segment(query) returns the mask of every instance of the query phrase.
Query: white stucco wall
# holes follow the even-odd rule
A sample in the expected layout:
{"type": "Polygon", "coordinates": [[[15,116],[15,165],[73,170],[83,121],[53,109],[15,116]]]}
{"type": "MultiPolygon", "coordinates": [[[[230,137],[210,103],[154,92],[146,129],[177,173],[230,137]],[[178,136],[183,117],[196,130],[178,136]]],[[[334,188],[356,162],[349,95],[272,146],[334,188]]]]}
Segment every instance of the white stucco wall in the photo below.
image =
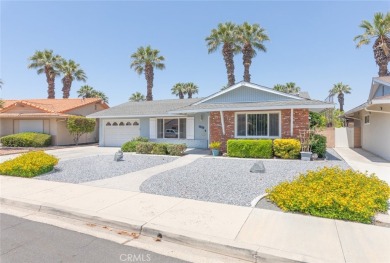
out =
{"type": "MultiPolygon", "coordinates": [[[[371,112],[371,114],[365,111],[361,111],[361,115],[362,123],[361,121],[362,135],[362,148],[367,150],[385,159],[390,161],[390,114],[378,113],[371,112]],[[369,114],[370,118],[370,124],[364,124],[364,116],[369,114]]],[[[390,112],[390,106],[385,106],[387,107],[382,107],[382,110],[390,112]]]]}

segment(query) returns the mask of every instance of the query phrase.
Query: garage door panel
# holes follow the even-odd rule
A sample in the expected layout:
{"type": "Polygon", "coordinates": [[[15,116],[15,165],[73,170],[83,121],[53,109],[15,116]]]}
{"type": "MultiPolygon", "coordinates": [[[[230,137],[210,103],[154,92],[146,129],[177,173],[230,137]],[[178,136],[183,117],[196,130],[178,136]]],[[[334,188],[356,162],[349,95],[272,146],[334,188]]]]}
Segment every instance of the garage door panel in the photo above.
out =
{"type": "Polygon", "coordinates": [[[43,133],[44,126],[43,124],[43,120],[20,120],[19,123],[19,132],[34,132],[43,133]]]}
{"type": "Polygon", "coordinates": [[[140,136],[139,119],[112,119],[105,122],[104,130],[105,128],[104,134],[105,146],[120,146],[124,143],[131,140],[135,137],[140,136]],[[109,126],[106,124],[109,123],[109,126]]]}

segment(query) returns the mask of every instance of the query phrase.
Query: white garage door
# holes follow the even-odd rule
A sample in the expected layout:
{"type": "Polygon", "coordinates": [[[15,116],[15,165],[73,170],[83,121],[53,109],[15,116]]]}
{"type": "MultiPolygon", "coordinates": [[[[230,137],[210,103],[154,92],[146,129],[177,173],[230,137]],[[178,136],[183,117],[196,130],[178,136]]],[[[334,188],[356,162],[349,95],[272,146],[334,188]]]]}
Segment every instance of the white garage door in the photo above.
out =
{"type": "Polygon", "coordinates": [[[120,146],[124,143],[131,140],[135,137],[140,136],[140,123],[139,119],[112,119],[104,121],[104,146],[120,146]]]}
{"type": "Polygon", "coordinates": [[[36,132],[43,133],[44,126],[43,124],[43,120],[20,120],[19,123],[19,132],[36,132]]]}

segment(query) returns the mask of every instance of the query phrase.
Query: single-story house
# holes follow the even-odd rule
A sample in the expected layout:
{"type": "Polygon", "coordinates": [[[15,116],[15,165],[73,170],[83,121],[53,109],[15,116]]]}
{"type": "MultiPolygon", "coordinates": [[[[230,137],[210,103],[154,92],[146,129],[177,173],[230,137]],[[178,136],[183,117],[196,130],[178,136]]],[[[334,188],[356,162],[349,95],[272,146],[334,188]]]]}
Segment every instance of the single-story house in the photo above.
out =
{"type": "Polygon", "coordinates": [[[360,136],[362,148],[390,161],[390,81],[390,76],[378,77],[373,78],[371,87],[367,102],[348,111],[343,115],[346,119],[353,122],[355,129],[360,129],[360,136]]]}
{"type": "Polygon", "coordinates": [[[272,89],[246,82],[241,82],[205,98],[159,100],[153,101],[129,102],[86,116],[100,119],[100,132],[99,145],[104,146],[119,146],[137,136],[146,137],[155,142],[186,143],[189,148],[208,148],[209,141],[222,141],[222,150],[226,151],[226,140],[234,138],[287,138],[299,136],[299,131],[309,129],[309,111],[320,111],[327,108],[333,108],[334,105],[321,101],[309,99],[298,96],[276,91],[272,89]]]}
{"type": "MultiPolygon", "coordinates": [[[[80,116],[84,116],[109,108],[107,104],[99,98],[86,98],[84,99],[79,98],[75,99],[37,99],[15,100],[4,100],[3,108],[0,108],[0,137],[2,136],[24,132],[38,132],[52,135],[52,145],[67,145],[74,144],[73,138],[69,133],[66,127],[66,121],[68,117],[73,115],[80,116]]],[[[90,143],[98,141],[98,125],[93,133],[83,135],[80,139],[78,143],[90,143]]]]}

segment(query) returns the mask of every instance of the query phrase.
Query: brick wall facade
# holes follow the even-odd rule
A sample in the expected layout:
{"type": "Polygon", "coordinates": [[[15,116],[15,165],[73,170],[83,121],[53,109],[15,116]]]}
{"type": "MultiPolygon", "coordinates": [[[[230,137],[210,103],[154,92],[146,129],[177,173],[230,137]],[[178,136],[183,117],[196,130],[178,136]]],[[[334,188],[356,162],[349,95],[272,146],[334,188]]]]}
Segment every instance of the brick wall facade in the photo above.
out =
{"type": "MultiPolygon", "coordinates": [[[[220,141],[222,143],[221,148],[221,152],[226,152],[226,144],[227,140],[234,138],[235,132],[235,112],[229,111],[223,112],[224,123],[225,127],[225,134],[223,134],[222,127],[220,112],[210,112],[210,142],[216,141],[220,141]]],[[[307,130],[309,127],[309,109],[294,109],[293,116],[294,122],[293,133],[291,136],[291,109],[286,110],[275,110],[281,112],[281,134],[282,138],[299,137],[299,130],[307,130]]]]}

